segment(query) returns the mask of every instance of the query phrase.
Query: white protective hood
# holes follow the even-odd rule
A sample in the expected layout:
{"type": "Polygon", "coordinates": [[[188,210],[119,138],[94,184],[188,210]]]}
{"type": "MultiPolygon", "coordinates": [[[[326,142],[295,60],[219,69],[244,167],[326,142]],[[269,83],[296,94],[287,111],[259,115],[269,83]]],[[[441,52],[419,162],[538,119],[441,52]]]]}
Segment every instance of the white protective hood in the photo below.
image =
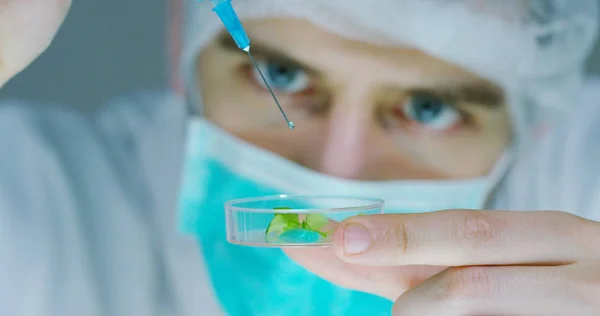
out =
{"type": "MultiPolygon", "coordinates": [[[[594,45],[597,29],[598,0],[385,0],[373,1],[361,0],[232,0],[233,5],[241,20],[281,17],[303,18],[327,30],[349,39],[365,41],[373,44],[406,46],[418,49],[433,56],[457,65],[498,84],[505,89],[517,138],[524,145],[536,129],[553,117],[561,117],[560,112],[572,107],[582,79],[584,63],[594,45]]],[[[195,64],[198,54],[224,27],[212,10],[211,1],[186,0],[186,26],[182,71],[191,108],[201,108],[195,64]]]]}

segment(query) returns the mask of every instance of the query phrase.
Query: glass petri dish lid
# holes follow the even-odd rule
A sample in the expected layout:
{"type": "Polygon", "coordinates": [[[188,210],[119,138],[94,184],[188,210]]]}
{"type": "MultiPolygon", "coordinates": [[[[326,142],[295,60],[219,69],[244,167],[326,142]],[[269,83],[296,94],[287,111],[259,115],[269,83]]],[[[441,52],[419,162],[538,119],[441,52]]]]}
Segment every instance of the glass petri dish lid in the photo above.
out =
{"type": "Polygon", "coordinates": [[[354,216],[379,214],[383,213],[385,203],[382,199],[367,197],[320,195],[276,195],[262,197],[238,199],[229,201],[225,204],[227,241],[234,244],[259,247],[323,247],[331,244],[332,236],[339,222],[354,216]]]}

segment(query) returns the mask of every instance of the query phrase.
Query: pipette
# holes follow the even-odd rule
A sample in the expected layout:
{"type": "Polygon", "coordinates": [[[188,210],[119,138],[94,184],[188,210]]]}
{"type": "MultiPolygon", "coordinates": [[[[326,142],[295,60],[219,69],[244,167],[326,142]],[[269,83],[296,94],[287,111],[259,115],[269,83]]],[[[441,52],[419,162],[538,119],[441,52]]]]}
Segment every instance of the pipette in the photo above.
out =
{"type": "Polygon", "coordinates": [[[250,51],[250,40],[244,29],[240,20],[232,7],[231,0],[211,0],[214,5],[214,7],[212,11],[216,13],[235,42],[237,46],[248,54],[254,66],[260,75],[264,83],[278,107],[289,128],[293,130],[295,126],[293,122],[289,120],[268,82],[250,51]]]}

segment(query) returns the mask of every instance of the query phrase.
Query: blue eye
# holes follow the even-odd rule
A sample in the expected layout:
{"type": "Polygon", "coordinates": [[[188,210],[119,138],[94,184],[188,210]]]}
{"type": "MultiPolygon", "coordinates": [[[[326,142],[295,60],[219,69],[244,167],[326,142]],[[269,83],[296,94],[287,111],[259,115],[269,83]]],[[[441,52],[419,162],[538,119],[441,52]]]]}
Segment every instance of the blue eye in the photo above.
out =
{"type": "Polygon", "coordinates": [[[430,129],[439,130],[444,130],[452,127],[456,124],[461,121],[462,117],[461,113],[452,106],[440,100],[431,97],[423,96],[413,96],[403,105],[403,111],[407,118],[430,129]]]}
{"type": "MultiPolygon", "coordinates": [[[[257,63],[264,75],[268,83],[273,90],[291,94],[300,92],[308,88],[310,84],[310,78],[306,71],[299,67],[292,65],[270,61],[257,61],[257,63]]],[[[263,80],[257,70],[253,66],[253,76],[255,81],[265,88],[263,80]]]]}

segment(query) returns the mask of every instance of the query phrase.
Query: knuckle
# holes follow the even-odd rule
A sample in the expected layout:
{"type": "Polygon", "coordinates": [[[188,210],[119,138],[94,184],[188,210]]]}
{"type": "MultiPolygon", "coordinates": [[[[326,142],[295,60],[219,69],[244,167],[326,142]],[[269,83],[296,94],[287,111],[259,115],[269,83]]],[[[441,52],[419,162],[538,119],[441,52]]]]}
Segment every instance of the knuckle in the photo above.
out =
{"type": "Polygon", "coordinates": [[[463,211],[458,214],[455,223],[455,230],[454,234],[458,241],[463,241],[472,244],[486,244],[498,238],[499,230],[496,223],[482,211],[463,211]]]}
{"type": "Polygon", "coordinates": [[[459,268],[451,268],[449,269],[445,279],[445,292],[444,296],[446,300],[457,302],[463,302],[478,298],[490,296],[498,292],[500,284],[489,268],[483,267],[461,267],[459,268]]]}
{"type": "Polygon", "coordinates": [[[384,246],[389,249],[393,249],[397,256],[397,262],[402,262],[405,255],[409,252],[409,248],[412,248],[413,238],[411,237],[410,230],[407,223],[401,220],[399,221],[390,219],[386,226],[386,229],[380,231],[376,239],[376,242],[384,246]]]}
{"type": "Polygon", "coordinates": [[[412,238],[410,238],[409,233],[408,224],[407,226],[405,222],[401,221],[394,225],[393,236],[392,240],[394,241],[394,245],[398,251],[398,259],[401,260],[407,254],[409,250],[409,246],[413,243],[411,242],[412,238]]]}

